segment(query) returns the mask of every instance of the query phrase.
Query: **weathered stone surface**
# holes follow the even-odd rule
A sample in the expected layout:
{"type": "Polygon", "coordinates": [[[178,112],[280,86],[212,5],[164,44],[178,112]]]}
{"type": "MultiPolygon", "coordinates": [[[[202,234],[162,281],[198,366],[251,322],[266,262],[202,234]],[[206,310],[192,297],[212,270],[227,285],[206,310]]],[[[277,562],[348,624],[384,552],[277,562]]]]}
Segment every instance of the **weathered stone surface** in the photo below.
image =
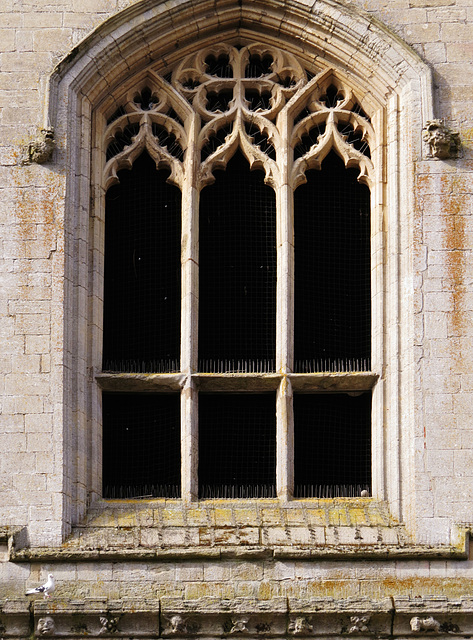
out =
{"type": "MultiPolygon", "coordinates": [[[[472,67],[473,15],[470,0],[326,0],[233,2],[124,0],[3,0],[0,4],[0,593],[0,638],[52,637],[324,637],[470,637],[473,633],[473,571],[468,537],[473,529],[472,361],[473,357],[473,162],[472,67]],[[301,374],[266,374],[252,380],[219,376],[218,390],[276,392],[284,377],[292,382],[278,402],[284,407],[293,392],[373,389],[373,499],[289,501],[289,467],[277,466],[281,500],[196,501],[196,435],[193,419],[184,420],[184,501],[101,502],[101,390],[181,392],[185,407],[195,404],[198,390],[213,390],[206,375],[189,376],[196,355],[189,340],[183,346],[184,374],[114,377],[100,372],[103,286],[103,137],[107,118],[125,95],[133,101],[135,88],[197,49],[227,40],[233,45],[259,39],[266,47],[281,48],[314,74],[333,68],[333,79],[371,108],[370,123],[377,135],[371,149],[372,191],[373,372],[357,376],[323,374],[315,380],[301,374]],[[459,137],[463,149],[452,157],[429,155],[428,139],[422,147],[422,128],[439,118],[459,137]],[[52,569],[59,583],[52,599],[26,601],[24,588],[40,584],[52,569]],[[55,151],[43,140],[31,145],[39,130],[55,129],[55,151]]],[[[198,246],[190,214],[184,221],[184,266],[183,333],[197,322],[198,246]]],[[[200,186],[184,182],[184,171],[172,160],[187,212],[195,210],[200,186]]],[[[292,250],[289,216],[278,221],[278,246],[288,265],[292,250]]],[[[290,212],[290,180],[284,164],[277,199],[290,212]]],[[[290,319],[278,322],[280,353],[290,353],[290,319]]],[[[279,154],[291,147],[292,141],[273,139],[279,154]]],[[[290,291],[293,270],[284,270],[285,291],[290,291]]]]}

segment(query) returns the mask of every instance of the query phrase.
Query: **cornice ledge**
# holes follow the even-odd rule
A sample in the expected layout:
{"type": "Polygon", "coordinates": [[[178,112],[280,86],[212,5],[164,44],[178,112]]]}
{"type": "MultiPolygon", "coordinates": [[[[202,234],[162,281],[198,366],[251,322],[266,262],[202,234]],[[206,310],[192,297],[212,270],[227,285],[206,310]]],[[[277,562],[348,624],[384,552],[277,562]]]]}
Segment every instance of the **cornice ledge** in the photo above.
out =
{"type": "Polygon", "coordinates": [[[233,546],[229,547],[148,549],[139,548],[133,549],[68,549],[53,547],[37,547],[10,551],[10,561],[15,563],[30,562],[47,562],[51,563],[72,562],[144,561],[151,562],[161,562],[181,560],[209,560],[242,559],[253,560],[275,558],[273,559],[298,560],[342,559],[358,560],[376,559],[441,559],[464,560],[468,558],[467,550],[454,546],[445,546],[409,545],[404,546],[350,545],[325,546],[306,548],[282,547],[277,548],[233,546]]]}

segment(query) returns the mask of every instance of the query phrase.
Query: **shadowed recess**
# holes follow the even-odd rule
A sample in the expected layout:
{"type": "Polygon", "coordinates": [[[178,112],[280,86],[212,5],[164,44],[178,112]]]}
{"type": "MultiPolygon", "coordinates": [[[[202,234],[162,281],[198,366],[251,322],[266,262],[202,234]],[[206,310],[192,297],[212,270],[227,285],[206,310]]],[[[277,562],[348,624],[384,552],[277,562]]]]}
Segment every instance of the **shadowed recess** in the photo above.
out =
{"type": "Polygon", "coordinates": [[[103,497],[107,499],[122,499],[158,497],[180,498],[180,470],[181,466],[180,443],[180,394],[124,394],[104,393],[102,398],[103,412],[103,497]]]}
{"type": "Polygon", "coordinates": [[[226,171],[216,171],[216,182],[201,193],[200,220],[199,364],[199,370],[212,372],[233,371],[249,372],[256,371],[270,371],[274,369],[276,320],[276,212],[274,191],[264,184],[262,172],[250,170],[246,159],[238,152],[229,163],[226,171]]]}
{"type": "Polygon", "coordinates": [[[259,498],[276,496],[275,480],[276,468],[276,435],[275,394],[211,394],[201,393],[199,399],[199,497],[204,498],[259,498]]]}
{"type": "Polygon", "coordinates": [[[359,169],[346,169],[342,160],[332,151],[323,162],[322,169],[307,172],[307,184],[300,186],[295,193],[295,372],[301,372],[369,370],[371,365],[371,296],[370,263],[370,193],[368,188],[357,181],[359,169]]]}
{"type": "Polygon", "coordinates": [[[119,171],[120,183],[110,188],[106,196],[104,306],[103,369],[111,371],[150,372],[179,371],[180,337],[180,308],[181,286],[180,266],[181,234],[181,198],[179,189],[166,183],[168,171],[157,171],[154,161],[144,152],[135,162],[132,171],[119,171]]]}
{"type": "Polygon", "coordinates": [[[295,497],[309,497],[328,498],[341,496],[350,497],[360,496],[363,490],[371,491],[371,392],[354,396],[347,394],[294,394],[294,447],[295,497]]]}

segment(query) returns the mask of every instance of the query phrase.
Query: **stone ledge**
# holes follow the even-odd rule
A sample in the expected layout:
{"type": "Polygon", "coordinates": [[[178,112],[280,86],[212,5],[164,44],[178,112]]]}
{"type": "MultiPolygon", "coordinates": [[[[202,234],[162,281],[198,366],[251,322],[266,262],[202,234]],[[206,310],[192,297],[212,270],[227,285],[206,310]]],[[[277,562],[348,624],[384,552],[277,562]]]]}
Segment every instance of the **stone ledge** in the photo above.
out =
{"type": "Polygon", "coordinates": [[[47,562],[51,563],[72,561],[77,562],[104,561],[102,562],[134,560],[138,561],[157,562],[195,560],[214,560],[237,559],[253,560],[273,558],[280,560],[296,560],[345,559],[353,560],[380,559],[423,559],[428,560],[441,559],[464,560],[469,557],[465,549],[448,546],[437,547],[418,545],[394,546],[390,547],[384,546],[361,545],[357,547],[345,545],[337,546],[321,546],[317,548],[303,548],[283,547],[276,549],[265,547],[246,548],[241,546],[221,548],[174,548],[153,550],[140,548],[132,549],[123,548],[101,549],[68,549],[53,547],[44,548],[38,547],[10,552],[10,562],[47,562]]]}

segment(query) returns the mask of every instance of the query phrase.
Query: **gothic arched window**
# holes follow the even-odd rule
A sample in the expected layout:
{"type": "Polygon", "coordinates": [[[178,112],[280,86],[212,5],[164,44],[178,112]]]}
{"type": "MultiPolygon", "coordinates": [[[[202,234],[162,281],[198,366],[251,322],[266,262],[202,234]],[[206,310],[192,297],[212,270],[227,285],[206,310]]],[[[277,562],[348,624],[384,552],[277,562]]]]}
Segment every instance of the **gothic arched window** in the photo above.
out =
{"type": "Polygon", "coordinates": [[[334,70],[307,69],[291,54],[260,43],[220,44],[186,57],[172,68],[151,70],[106,113],[104,183],[106,191],[103,353],[103,494],[105,498],[157,497],[212,498],[368,496],[371,490],[371,394],[377,378],[371,363],[372,308],[370,214],[375,167],[376,135],[366,105],[334,70]]]}

